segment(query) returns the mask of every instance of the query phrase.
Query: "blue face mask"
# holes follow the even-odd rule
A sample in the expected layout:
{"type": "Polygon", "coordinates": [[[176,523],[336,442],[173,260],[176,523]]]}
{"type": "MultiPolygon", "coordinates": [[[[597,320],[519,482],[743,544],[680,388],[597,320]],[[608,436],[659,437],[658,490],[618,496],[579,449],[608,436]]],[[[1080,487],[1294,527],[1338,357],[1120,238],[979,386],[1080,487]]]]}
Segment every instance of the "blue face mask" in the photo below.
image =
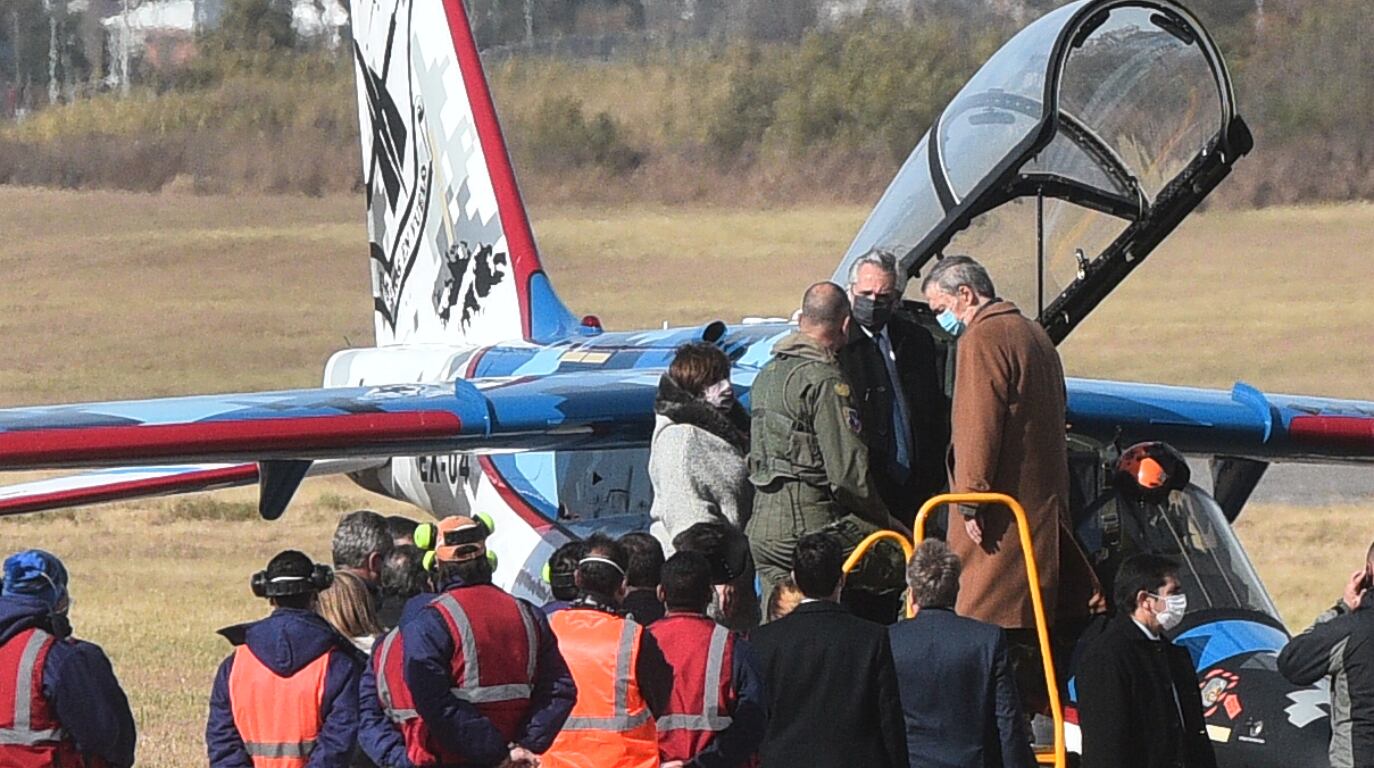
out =
{"type": "Polygon", "coordinates": [[[952,336],[957,338],[966,328],[965,322],[961,320],[949,309],[945,309],[937,315],[937,321],[941,328],[952,336]]]}

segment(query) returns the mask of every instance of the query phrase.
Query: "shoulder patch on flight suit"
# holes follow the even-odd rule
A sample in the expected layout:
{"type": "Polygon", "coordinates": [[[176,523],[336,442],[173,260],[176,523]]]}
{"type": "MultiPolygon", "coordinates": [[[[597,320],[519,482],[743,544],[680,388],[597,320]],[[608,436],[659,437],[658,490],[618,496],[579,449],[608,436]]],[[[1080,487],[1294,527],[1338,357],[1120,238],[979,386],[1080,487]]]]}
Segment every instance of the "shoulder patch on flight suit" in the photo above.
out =
{"type": "MultiPolygon", "coordinates": [[[[862,424],[858,412],[853,408],[845,408],[845,415],[849,428],[856,434],[861,434],[862,430],[862,424]]],[[[845,387],[847,390],[847,385],[841,384],[836,387],[845,387]]]]}
{"type": "Polygon", "coordinates": [[[851,396],[851,389],[848,383],[842,382],[838,382],[834,384],[834,390],[837,395],[844,398],[847,398],[851,396]]]}

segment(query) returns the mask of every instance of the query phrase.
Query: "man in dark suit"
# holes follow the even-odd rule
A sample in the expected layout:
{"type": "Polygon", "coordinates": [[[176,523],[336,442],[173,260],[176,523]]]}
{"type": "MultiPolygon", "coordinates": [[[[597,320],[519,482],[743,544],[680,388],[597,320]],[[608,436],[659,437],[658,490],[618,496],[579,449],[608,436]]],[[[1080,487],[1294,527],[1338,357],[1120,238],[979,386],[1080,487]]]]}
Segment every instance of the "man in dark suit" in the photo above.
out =
{"type": "MultiPolygon", "coordinates": [[[[838,355],[862,424],[862,437],[870,452],[869,475],[871,484],[894,518],[906,526],[912,525],[916,511],[924,501],[942,490],[946,482],[945,456],[949,442],[950,405],[942,387],[944,361],[930,333],[906,312],[898,312],[901,296],[896,258],[889,251],[874,249],[851,264],[848,289],[853,320],[849,325],[848,342],[838,355]]],[[[871,571],[883,554],[882,549],[864,561],[865,569],[851,575],[850,586],[842,596],[842,603],[857,616],[889,625],[897,619],[901,603],[903,556],[893,547],[885,553],[894,561],[884,572],[890,584],[871,571]]]]}
{"type": "Polygon", "coordinates": [[[949,442],[950,403],[944,392],[944,359],[931,334],[908,313],[900,310],[901,292],[896,258],[891,253],[877,248],[856,260],[850,268],[848,289],[853,317],[847,344],[838,356],[859,410],[870,458],[870,474],[877,490],[894,517],[910,526],[920,504],[943,489],[947,480],[945,460],[949,442]]]}
{"type": "Polygon", "coordinates": [[[1113,585],[1118,614],[1105,631],[1086,645],[1078,665],[1076,685],[1083,752],[1082,768],[1216,768],[1216,761],[1206,729],[1198,683],[1189,651],[1170,642],[1163,634],[1177,627],[1188,605],[1177,578],[1178,564],[1166,557],[1143,553],[1124,561],[1113,585]]]}
{"type": "Polygon", "coordinates": [[[750,637],[762,670],[770,716],[760,755],[763,768],[792,768],[799,765],[820,768],[907,768],[908,762],[894,663],[885,628],[854,616],[836,602],[843,582],[843,552],[839,542],[824,532],[804,535],[796,545],[792,575],[805,599],[790,615],[757,629],[750,637]]]}
{"type": "Polygon", "coordinates": [[[911,768],[1030,768],[1036,764],[1027,736],[1003,631],[999,627],[956,615],[954,608],[958,596],[961,562],[941,540],[925,540],[910,560],[906,575],[916,616],[889,629],[906,729],[906,738],[911,768]]]}

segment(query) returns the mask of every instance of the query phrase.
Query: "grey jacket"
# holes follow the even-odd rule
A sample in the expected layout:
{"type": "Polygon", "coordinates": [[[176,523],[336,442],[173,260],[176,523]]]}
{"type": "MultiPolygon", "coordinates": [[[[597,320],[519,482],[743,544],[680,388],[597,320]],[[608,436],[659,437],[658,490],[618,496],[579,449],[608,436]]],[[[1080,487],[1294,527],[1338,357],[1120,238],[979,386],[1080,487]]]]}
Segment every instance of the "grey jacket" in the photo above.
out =
{"type": "Polygon", "coordinates": [[[1290,640],[1279,655],[1277,668],[1290,682],[1301,685],[1311,684],[1330,675],[1332,739],[1329,754],[1332,768],[1371,768],[1374,764],[1374,595],[1367,595],[1355,612],[1348,611],[1342,602],[1318,617],[1312,627],[1290,640]]]}
{"type": "Polygon", "coordinates": [[[655,406],[656,419],[648,470],[655,496],[650,511],[650,533],[663,545],[666,557],[674,554],[673,537],[695,524],[702,522],[724,522],[741,529],[747,522],[752,506],[752,487],[748,480],[746,459],[748,451],[748,417],[737,403],[729,416],[709,404],[684,392],[669,377],[663,376],[655,406]]]}

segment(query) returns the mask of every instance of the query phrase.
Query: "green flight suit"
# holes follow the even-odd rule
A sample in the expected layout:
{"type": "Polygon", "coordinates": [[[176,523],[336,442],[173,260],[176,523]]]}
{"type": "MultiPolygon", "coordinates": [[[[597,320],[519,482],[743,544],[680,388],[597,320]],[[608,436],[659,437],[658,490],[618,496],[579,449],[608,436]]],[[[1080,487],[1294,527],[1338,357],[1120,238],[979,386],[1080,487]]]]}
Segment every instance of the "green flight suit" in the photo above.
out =
{"type": "MultiPolygon", "coordinates": [[[[746,529],[766,602],[775,585],[790,573],[796,543],[803,535],[831,526],[849,552],[866,535],[888,525],[889,512],[870,483],[868,451],[861,437],[861,422],[850,400],[850,390],[832,352],[798,331],[780,340],[773,349],[775,357],[760,372],[751,389],[751,450],[749,458],[750,481],[755,487],[753,512],[746,529]]],[[[890,551],[882,558],[865,557],[865,570],[869,569],[868,561],[883,561],[880,573],[864,580],[880,582],[877,589],[901,589],[902,552],[896,546],[895,574],[890,551]]]]}

